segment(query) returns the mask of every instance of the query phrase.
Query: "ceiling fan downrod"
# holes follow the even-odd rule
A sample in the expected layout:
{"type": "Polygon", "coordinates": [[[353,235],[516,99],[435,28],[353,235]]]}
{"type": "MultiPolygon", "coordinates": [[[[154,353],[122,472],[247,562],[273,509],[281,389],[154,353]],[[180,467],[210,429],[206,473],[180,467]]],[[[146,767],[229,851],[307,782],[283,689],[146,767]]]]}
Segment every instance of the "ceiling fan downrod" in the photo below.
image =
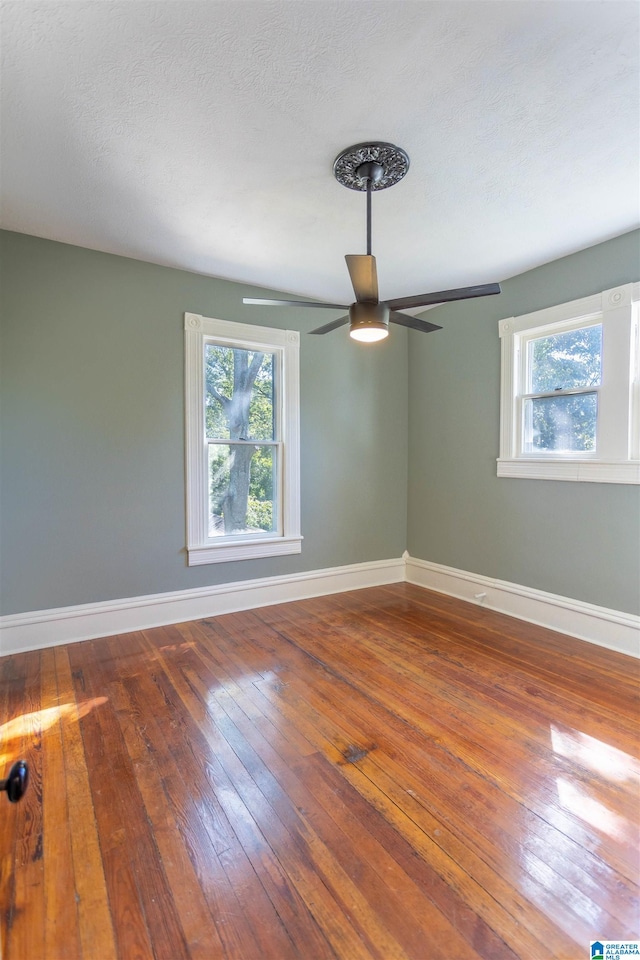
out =
{"type": "Polygon", "coordinates": [[[384,168],[378,161],[368,161],[359,165],[356,170],[356,174],[360,179],[366,183],[366,253],[370,256],[372,252],[372,211],[371,200],[373,184],[377,183],[382,179],[384,172],[384,168]]]}

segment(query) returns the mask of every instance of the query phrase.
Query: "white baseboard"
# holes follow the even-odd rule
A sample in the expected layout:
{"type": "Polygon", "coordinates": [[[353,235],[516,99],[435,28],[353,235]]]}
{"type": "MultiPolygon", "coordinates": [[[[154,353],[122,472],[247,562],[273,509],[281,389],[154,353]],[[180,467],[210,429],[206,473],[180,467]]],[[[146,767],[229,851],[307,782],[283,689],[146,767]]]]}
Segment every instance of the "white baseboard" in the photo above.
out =
{"type": "Polygon", "coordinates": [[[290,575],[230,583],[175,592],[24,613],[0,618],[0,656],[176,623],[286,602],[403,581],[405,577],[404,559],[368,562],[290,575]]]}
{"type": "Polygon", "coordinates": [[[417,559],[405,552],[406,580],[411,583],[492,609],[496,611],[636,657],[640,657],[640,617],[508,582],[417,559]]]}
{"type": "Polygon", "coordinates": [[[374,586],[405,581],[470,602],[636,657],[640,656],[640,617],[411,557],[407,552],[402,558],[349,565],[284,576],[237,582],[168,593],[24,613],[0,618],[0,656],[240,611],[254,608],[374,586]]]}

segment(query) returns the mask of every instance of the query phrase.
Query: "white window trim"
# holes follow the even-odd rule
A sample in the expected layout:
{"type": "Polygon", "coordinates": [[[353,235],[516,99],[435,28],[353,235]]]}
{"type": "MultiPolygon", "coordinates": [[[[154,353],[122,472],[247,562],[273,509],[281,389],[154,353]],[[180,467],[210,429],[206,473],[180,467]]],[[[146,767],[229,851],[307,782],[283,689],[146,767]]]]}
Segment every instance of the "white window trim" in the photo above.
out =
{"type": "Polygon", "coordinates": [[[500,455],[497,461],[497,475],[501,477],[640,484],[640,407],[638,309],[640,298],[640,282],[623,285],[598,294],[517,317],[506,318],[499,322],[499,335],[501,339],[501,398],[500,455]],[[521,421],[518,398],[523,375],[522,347],[534,335],[544,335],[599,322],[603,322],[603,373],[600,394],[598,453],[568,458],[557,454],[521,454],[521,421]],[[619,375],[621,370],[628,370],[628,379],[619,375]]]}
{"type": "Polygon", "coordinates": [[[186,485],[187,527],[187,549],[189,566],[301,553],[300,506],[299,349],[300,337],[298,331],[282,330],[207,318],[191,313],[185,313],[186,485]],[[208,536],[208,461],[205,424],[204,393],[204,346],[213,338],[217,344],[224,343],[249,349],[269,349],[277,353],[282,367],[282,425],[283,459],[279,498],[279,514],[282,518],[281,535],[265,535],[212,538],[208,536]]]}

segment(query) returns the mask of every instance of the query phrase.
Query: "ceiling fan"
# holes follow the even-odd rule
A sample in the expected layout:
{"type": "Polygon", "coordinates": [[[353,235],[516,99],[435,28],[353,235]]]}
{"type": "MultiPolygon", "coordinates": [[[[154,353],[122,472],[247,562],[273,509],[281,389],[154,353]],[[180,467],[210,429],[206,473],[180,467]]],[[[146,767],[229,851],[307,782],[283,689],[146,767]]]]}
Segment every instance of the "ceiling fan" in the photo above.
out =
{"type": "Polygon", "coordinates": [[[500,285],[496,283],[472,286],[380,301],[379,297],[375,257],[371,253],[371,200],[372,192],[388,188],[401,180],[409,169],[409,158],[405,151],[391,143],[377,142],[357,144],[341,152],[335,160],[333,170],[338,182],[351,189],[366,192],[367,255],[349,255],[345,257],[356,299],[354,303],[349,305],[312,301],[244,298],[242,303],[249,304],[321,308],[337,310],[348,310],[349,314],[311,331],[312,334],[324,334],[349,323],[351,338],[367,342],[381,340],[388,336],[388,327],[390,322],[423,332],[431,332],[442,328],[437,325],[397,311],[501,293],[500,285]]]}

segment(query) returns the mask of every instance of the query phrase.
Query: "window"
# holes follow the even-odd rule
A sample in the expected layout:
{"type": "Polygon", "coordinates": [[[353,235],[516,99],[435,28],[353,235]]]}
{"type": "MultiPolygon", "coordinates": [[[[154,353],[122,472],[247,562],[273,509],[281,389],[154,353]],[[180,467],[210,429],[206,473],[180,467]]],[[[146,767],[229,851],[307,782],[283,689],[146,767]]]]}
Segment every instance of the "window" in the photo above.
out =
{"type": "Polygon", "coordinates": [[[522,409],[523,429],[522,446],[523,454],[558,455],[567,456],[589,454],[596,454],[596,432],[598,405],[598,396],[602,381],[602,323],[593,323],[562,332],[540,336],[522,337],[523,380],[522,409]]]}
{"type": "Polygon", "coordinates": [[[638,370],[638,302],[640,298],[640,283],[628,284],[600,294],[519,317],[501,320],[499,326],[502,347],[501,436],[498,476],[581,481],[640,483],[640,390],[638,370]]]}
{"type": "Polygon", "coordinates": [[[187,501],[187,545],[189,565],[299,553],[301,549],[299,491],[299,333],[211,319],[188,313],[185,317],[187,501]]]}

